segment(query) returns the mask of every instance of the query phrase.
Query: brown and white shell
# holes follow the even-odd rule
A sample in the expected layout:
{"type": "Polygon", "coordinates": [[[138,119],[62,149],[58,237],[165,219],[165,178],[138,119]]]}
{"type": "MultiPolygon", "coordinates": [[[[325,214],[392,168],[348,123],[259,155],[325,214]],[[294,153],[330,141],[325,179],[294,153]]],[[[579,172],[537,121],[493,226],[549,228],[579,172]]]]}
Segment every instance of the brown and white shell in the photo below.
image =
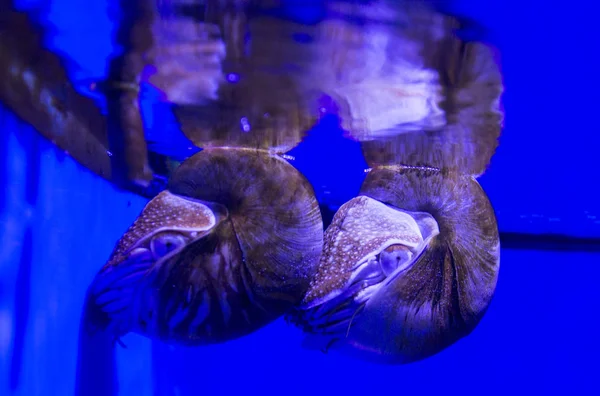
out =
{"type": "Polygon", "coordinates": [[[88,295],[88,313],[92,327],[104,329],[111,327],[117,337],[129,332],[136,332],[149,337],[186,344],[202,344],[226,341],[249,333],[272,321],[302,299],[316,270],[323,244],[323,226],[318,205],[311,186],[299,172],[278,156],[260,150],[216,148],[202,151],[185,161],[172,175],[167,189],[149,202],[139,217],[118,243],[112,256],[91,285],[88,295]]]}
{"type": "Polygon", "coordinates": [[[325,233],[324,250],[317,273],[303,302],[291,319],[315,336],[308,336],[307,341],[318,339],[330,346],[337,347],[368,359],[386,363],[406,363],[427,357],[440,351],[471,332],[483,316],[495,291],[499,267],[499,237],[494,212],[483,190],[473,177],[427,168],[392,166],[372,169],[361,188],[361,195],[342,206],[325,233]]]}

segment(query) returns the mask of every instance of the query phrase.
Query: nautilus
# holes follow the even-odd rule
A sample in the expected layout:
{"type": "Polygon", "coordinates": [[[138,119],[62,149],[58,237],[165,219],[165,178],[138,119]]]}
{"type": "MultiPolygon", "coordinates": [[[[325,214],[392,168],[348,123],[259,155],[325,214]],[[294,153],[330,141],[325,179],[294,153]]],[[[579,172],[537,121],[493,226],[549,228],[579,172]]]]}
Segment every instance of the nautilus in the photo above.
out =
{"type": "Polygon", "coordinates": [[[483,316],[494,294],[499,270],[499,236],[494,212],[485,193],[474,177],[434,168],[401,166],[381,166],[373,169],[365,179],[360,195],[341,206],[325,234],[324,249],[317,272],[303,301],[290,317],[309,334],[305,342],[320,342],[322,348],[338,348],[370,360],[386,363],[406,363],[422,359],[437,353],[471,332],[483,316]]]}
{"type": "Polygon", "coordinates": [[[201,151],[183,162],[170,178],[168,188],[150,201],[133,224],[117,243],[112,255],[93,281],[88,292],[88,329],[109,331],[117,338],[130,332],[169,342],[192,345],[222,342],[248,334],[275,319],[303,298],[316,271],[323,245],[323,226],[319,209],[311,185],[295,168],[277,154],[246,148],[214,148],[201,151]]]}
{"type": "Polygon", "coordinates": [[[493,50],[480,43],[463,41],[454,33],[462,27],[458,20],[437,13],[423,3],[381,0],[368,3],[331,1],[331,9],[347,18],[333,18],[319,26],[323,46],[333,54],[328,57],[325,50],[313,65],[326,76],[326,89],[339,105],[342,125],[361,145],[369,170],[358,195],[341,206],[325,232],[323,252],[317,272],[303,301],[287,317],[306,332],[305,346],[325,350],[336,349],[364,359],[391,364],[409,363],[432,356],[469,334],[481,320],[493,298],[499,273],[500,249],[498,229],[493,208],[476,178],[484,173],[497,146],[502,120],[499,102],[503,87],[500,71],[493,50]]]}

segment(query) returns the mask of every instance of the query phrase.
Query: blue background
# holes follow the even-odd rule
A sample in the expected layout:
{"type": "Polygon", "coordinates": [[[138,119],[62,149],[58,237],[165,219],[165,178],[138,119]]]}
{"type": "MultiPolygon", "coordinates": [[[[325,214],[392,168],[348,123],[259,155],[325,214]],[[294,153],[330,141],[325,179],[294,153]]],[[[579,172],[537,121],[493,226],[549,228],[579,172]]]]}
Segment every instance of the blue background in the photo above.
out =
{"type": "MultiPolygon", "coordinates": [[[[132,335],[124,339],[128,349],[118,349],[118,364],[122,395],[167,395],[214,394],[313,395],[385,393],[452,394],[600,394],[598,316],[600,301],[600,254],[580,252],[547,252],[503,249],[498,293],[482,323],[473,334],[440,354],[419,363],[397,367],[378,366],[300,349],[300,332],[280,321],[248,337],[224,345],[192,349],[169,347],[132,335]]],[[[144,206],[143,198],[119,190],[88,172],[0,106],[0,126],[3,138],[0,147],[0,293],[0,394],[31,395],[69,395],[74,387],[79,317],[86,287],[108,256],[114,244],[144,206]]],[[[481,181],[498,213],[501,230],[538,233],[549,231],[582,236],[600,236],[600,204],[597,196],[600,132],[597,121],[600,66],[594,47],[600,34],[593,9],[574,3],[554,7],[535,1],[493,3],[467,1],[452,3],[453,10],[471,16],[490,28],[489,40],[500,48],[506,88],[503,102],[507,115],[501,145],[481,181]]],[[[115,1],[40,0],[18,2],[50,31],[47,46],[69,58],[69,73],[83,88],[88,81],[104,77],[106,58],[114,53],[113,34],[119,16],[115,1]]],[[[330,148],[324,140],[315,140],[310,149],[328,151],[327,162],[298,165],[320,192],[343,202],[360,183],[353,172],[364,165],[352,160],[356,146],[330,148]]],[[[150,129],[170,121],[149,98],[143,109],[156,111],[150,129]]]]}

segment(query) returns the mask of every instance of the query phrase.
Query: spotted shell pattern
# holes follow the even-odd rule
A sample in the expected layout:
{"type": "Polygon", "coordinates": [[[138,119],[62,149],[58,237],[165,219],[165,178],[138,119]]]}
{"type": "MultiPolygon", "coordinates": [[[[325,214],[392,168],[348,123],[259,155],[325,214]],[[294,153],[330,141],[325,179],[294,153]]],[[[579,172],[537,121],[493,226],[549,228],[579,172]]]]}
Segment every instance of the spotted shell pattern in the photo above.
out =
{"type": "Polygon", "coordinates": [[[189,199],[182,199],[166,190],[159,194],[146,205],[141,214],[118,242],[106,266],[110,267],[117,264],[124,259],[126,254],[134,248],[140,241],[161,230],[188,230],[192,232],[199,232],[208,230],[215,226],[217,220],[212,210],[202,203],[189,199]]]}
{"type": "Polygon", "coordinates": [[[423,237],[416,222],[407,214],[396,211],[392,208],[366,196],[359,196],[346,203],[338,210],[325,234],[323,255],[317,273],[311,282],[309,290],[304,299],[303,307],[308,308],[317,304],[326,297],[330,297],[345,286],[351,275],[353,266],[367,257],[378,253],[385,247],[397,243],[411,247],[415,247],[423,241],[423,237]]]}

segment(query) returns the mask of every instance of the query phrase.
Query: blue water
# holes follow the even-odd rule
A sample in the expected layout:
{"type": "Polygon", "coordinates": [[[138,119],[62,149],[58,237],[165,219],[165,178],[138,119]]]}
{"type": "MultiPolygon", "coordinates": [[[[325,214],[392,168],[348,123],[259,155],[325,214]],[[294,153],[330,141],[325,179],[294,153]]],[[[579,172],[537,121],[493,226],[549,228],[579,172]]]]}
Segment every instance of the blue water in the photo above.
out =
{"type": "MultiPolygon", "coordinates": [[[[354,395],[385,393],[477,395],[484,394],[553,395],[600,394],[598,324],[600,254],[580,252],[549,252],[503,249],[497,294],[486,316],[471,335],[436,356],[411,365],[395,367],[380,366],[300,349],[300,331],[280,321],[250,336],[223,345],[190,349],[169,347],[131,334],[123,340],[129,348],[117,350],[122,395],[260,394],[321,395],[341,394],[354,395]]],[[[107,258],[115,242],[136,217],[146,201],[138,196],[122,191],[93,175],[14,117],[6,108],[0,108],[2,134],[0,180],[0,300],[0,395],[70,395],[74,387],[79,317],[86,287],[107,258]]],[[[537,233],[549,231],[578,236],[600,236],[600,201],[598,197],[597,155],[600,141],[596,120],[599,64],[589,40],[600,35],[593,11],[580,5],[551,7],[540,2],[520,2],[518,6],[464,1],[456,9],[477,19],[490,29],[489,40],[500,48],[506,88],[503,104],[507,114],[501,144],[481,182],[498,213],[500,230],[537,233]]],[[[54,32],[46,45],[70,57],[69,71],[73,79],[84,82],[102,77],[106,71],[105,58],[113,53],[112,34],[118,15],[112,2],[59,0],[19,2],[54,32]]],[[[333,201],[346,201],[360,185],[359,174],[364,165],[351,142],[326,156],[327,146],[322,140],[308,147],[327,161],[314,167],[299,154],[296,165],[323,194],[334,194],[333,201]]],[[[155,119],[145,121],[151,135],[164,127],[160,112],[153,112],[155,119]]],[[[150,94],[144,109],[157,109],[150,94]]]]}

